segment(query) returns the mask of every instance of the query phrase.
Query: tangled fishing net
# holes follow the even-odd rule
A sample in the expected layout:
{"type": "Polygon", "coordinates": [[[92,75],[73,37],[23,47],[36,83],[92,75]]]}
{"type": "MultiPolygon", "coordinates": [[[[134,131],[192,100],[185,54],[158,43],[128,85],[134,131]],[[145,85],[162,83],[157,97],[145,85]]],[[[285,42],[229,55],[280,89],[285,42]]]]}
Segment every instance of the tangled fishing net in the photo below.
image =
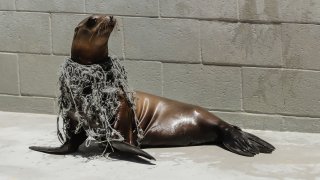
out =
{"type": "Polygon", "coordinates": [[[109,59],[100,64],[86,65],[82,65],[73,61],[69,57],[61,66],[61,70],[59,80],[60,97],[58,98],[59,112],[57,121],[58,137],[61,142],[65,141],[63,137],[68,137],[67,129],[70,127],[70,120],[67,113],[71,112],[74,113],[77,120],[77,125],[74,131],[75,134],[82,128],[86,131],[87,135],[101,143],[107,143],[111,141],[123,141],[124,138],[116,129],[112,128],[118,117],[117,115],[120,105],[119,94],[122,94],[125,98],[134,115],[133,115],[138,136],[138,145],[143,133],[139,127],[135,113],[135,106],[133,93],[128,86],[126,71],[117,58],[113,57],[109,57],[109,59]],[[59,127],[59,120],[62,116],[63,130],[63,136],[59,127]]]}

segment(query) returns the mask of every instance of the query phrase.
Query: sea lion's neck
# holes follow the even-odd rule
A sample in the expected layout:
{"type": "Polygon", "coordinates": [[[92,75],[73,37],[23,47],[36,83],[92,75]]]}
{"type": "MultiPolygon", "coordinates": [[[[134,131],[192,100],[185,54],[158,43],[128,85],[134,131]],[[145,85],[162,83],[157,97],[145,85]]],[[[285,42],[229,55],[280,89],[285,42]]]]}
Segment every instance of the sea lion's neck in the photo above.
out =
{"type": "Polygon", "coordinates": [[[96,64],[100,64],[109,59],[109,56],[108,49],[106,49],[103,55],[91,57],[84,53],[83,55],[75,53],[71,53],[71,59],[75,62],[80,63],[78,64],[89,65],[96,64]]]}

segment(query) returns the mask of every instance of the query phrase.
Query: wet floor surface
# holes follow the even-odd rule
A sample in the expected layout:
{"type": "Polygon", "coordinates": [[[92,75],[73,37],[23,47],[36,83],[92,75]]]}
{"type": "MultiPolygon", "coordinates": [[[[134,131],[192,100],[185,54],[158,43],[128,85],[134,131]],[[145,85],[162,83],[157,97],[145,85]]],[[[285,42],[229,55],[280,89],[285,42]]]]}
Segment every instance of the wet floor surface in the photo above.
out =
{"type": "Polygon", "coordinates": [[[275,152],[271,154],[260,154],[250,158],[237,155],[227,151],[217,146],[212,145],[172,148],[157,148],[147,149],[145,150],[155,157],[158,161],[148,161],[142,158],[133,157],[122,154],[111,154],[107,157],[100,156],[101,152],[97,145],[93,144],[91,147],[82,146],[78,152],[70,155],[53,155],[45,154],[29,150],[27,146],[36,145],[46,145],[50,146],[59,145],[59,142],[56,136],[56,117],[51,115],[44,115],[20,113],[0,112],[0,180],[5,179],[66,179],[70,180],[75,179],[79,180],[84,179],[106,179],[110,180],[115,179],[138,179],[163,180],[183,178],[183,180],[194,179],[251,179],[255,180],[264,179],[316,179],[320,180],[320,134],[247,130],[271,143],[277,148],[275,152]]]}

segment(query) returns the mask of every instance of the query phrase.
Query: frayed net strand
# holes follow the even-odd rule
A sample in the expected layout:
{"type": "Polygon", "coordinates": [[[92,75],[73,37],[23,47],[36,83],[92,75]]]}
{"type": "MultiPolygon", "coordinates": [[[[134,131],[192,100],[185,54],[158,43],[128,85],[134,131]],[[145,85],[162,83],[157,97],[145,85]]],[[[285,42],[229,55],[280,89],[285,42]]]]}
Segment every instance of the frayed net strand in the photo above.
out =
{"type": "Polygon", "coordinates": [[[57,123],[58,135],[60,142],[64,141],[63,135],[68,138],[67,130],[70,125],[69,112],[74,113],[77,121],[77,125],[75,128],[74,133],[78,132],[80,128],[84,129],[89,137],[93,138],[99,142],[104,143],[116,140],[117,141],[125,141],[124,137],[120,133],[120,132],[113,128],[114,123],[118,120],[117,114],[119,110],[120,102],[119,95],[122,94],[125,98],[129,106],[134,113],[134,119],[138,136],[137,145],[142,138],[143,131],[139,128],[137,118],[135,114],[134,92],[128,88],[127,74],[124,68],[116,57],[109,57],[104,63],[89,65],[82,65],[71,60],[71,58],[67,58],[61,66],[59,81],[59,85],[60,95],[58,99],[59,111],[57,123]],[[59,120],[61,117],[63,121],[62,134],[59,128],[59,120]]]}

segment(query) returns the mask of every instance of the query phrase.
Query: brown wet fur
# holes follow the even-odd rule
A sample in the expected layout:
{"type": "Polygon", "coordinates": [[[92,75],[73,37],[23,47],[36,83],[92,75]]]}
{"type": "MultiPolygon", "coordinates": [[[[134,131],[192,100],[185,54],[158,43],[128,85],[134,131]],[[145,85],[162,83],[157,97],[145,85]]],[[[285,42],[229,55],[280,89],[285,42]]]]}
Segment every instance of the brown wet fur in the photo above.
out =
{"type": "MultiPolygon", "coordinates": [[[[139,126],[144,130],[144,137],[141,142],[141,147],[183,146],[192,145],[196,145],[215,142],[220,143],[228,150],[241,155],[248,156],[253,156],[259,153],[270,153],[275,149],[272,145],[253,135],[225,122],[201,107],[176,101],[142,92],[136,91],[135,97],[136,109],[136,115],[139,122],[139,126]]],[[[99,63],[108,60],[108,41],[111,33],[117,21],[112,16],[98,15],[92,15],[79,23],[75,30],[72,46],[71,53],[72,60],[81,64],[89,65],[99,63]]],[[[118,120],[113,127],[123,135],[125,142],[131,146],[121,147],[120,151],[129,152],[152,159],[143,151],[136,153],[139,149],[135,147],[137,145],[137,133],[135,130],[134,115],[123,96],[119,95],[121,100],[121,104],[118,115],[118,120]],[[133,147],[132,151],[125,149],[133,147]]],[[[72,134],[72,127],[70,127],[70,139],[61,147],[72,146],[71,150],[61,150],[67,153],[74,152],[76,147],[84,141],[83,133],[79,135],[72,134]]],[[[69,116],[75,125],[77,121],[72,113],[69,116]]],[[[34,147],[30,149],[42,151],[34,147]]],[[[50,150],[44,151],[41,152],[47,152],[50,150]]]]}
{"type": "Polygon", "coordinates": [[[72,45],[71,52],[71,59],[81,64],[89,65],[99,63],[107,59],[108,57],[108,41],[111,33],[117,21],[111,16],[93,15],[81,21],[75,29],[72,45]]]}

